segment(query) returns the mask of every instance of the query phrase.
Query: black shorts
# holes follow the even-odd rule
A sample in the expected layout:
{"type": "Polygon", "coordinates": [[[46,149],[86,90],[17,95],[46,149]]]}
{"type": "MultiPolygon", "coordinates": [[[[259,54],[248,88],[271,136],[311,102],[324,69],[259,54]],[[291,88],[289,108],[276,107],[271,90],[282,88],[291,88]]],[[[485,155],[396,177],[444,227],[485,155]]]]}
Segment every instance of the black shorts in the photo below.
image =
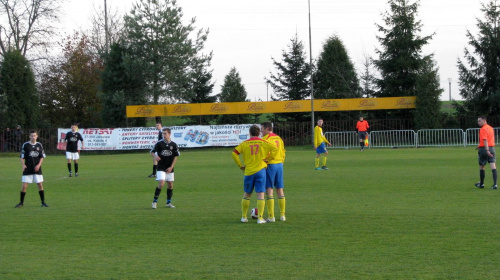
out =
{"type": "Polygon", "coordinates": [[[360,140],[364,140],[366,139],[367,131],[362,131],[364,132],[358,132],[358,135],[360,140]]]}
{"type": "Polygon", "coordinates": [[[483,166],[487,164],[488,163],[495,163],[496,161],[495,147],[489,147],[489,149],[490,153],[494,156],[491,157],[488,155],[486,150],[484,147],[480,147],[478,150],[478,159],[479,165],[483,166]]]}

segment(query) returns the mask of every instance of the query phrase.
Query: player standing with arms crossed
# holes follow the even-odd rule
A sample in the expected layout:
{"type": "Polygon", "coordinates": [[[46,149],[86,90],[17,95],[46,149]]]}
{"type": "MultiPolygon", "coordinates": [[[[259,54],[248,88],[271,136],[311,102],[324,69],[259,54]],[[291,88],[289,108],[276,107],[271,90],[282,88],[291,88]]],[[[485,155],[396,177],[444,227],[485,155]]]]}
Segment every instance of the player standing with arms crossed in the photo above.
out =
{"type": "Polygon", "coordinates": [[[39,194],[41,201],[41,207],[49,207],[45,202],[44,191],[42,181],[43,183],[43,179],[42,170],[41,166],[45,157],[44,149],[41,143],[37,142],[38,135],[36,131],[32,130],[29,135],[30,141],[23,144],[21,148],[21,152],[20,159],[22,166],[23,170],[22,183],[22,187],[20,195],[20,203],[15,206],[15,208],[23,207],[28,184],[31,183],[36,183],[38,186],[39,194]]]}
{"type": "Polygon", "coordinates": [[[180,153],[177,144],[171,140],[171,132],[170,128],[164,127],[162,130],[163,139],[159,140],[155,145],[150,152],[150,154],[158,164],[156,175],[158,183],[158,185],[155,190],[154,199],[152,203],[152,208],[157,209],[157,201],[166,180],[167,182],[167,195],[166,208],[174,208],[176,207],[170,203],[173,195],[174,171],[174,166],[180,153]]]}
{"type": "MultiPolygon", "coordinates": [[[[156,125],[156,130],[157,128],[159,132],[158,135],[158,140],[159,142],[162,138],[163,140],[162,131],[162,124],[161,122],[157,122],[156,125]]],[[[153,160],[153,172],[147,177],[156,177],[157,171],[157,167],[158,163],[154,158],[153,160]]]]}
{"type": "Polygon", "coordinates": [[[81,141],[82,145],[81,148],[84,149],[84,142],[83,138],[79,132],[78,133],[78,128],[77,124],[71,124],[71,131],[67,133],[65,138],[66,146],[66,151],[67,165],[69,173],[69,177],[72,177],[71,160],[74,160],[75,177],[78,177],[78,162],[79,156],[78,145],[78,141],[81,141]]]}
{"type": "Polygon", "coordinates": [[[323,134],[322,126],[323,124],[323,119],[318,119],[317,124],[317,125],[314,130],[314,149],[316,149],[315,168],[315,170],[329,170],[326,166],[327,157],[328,153],[325,143],[331,146],[331,145],[323,134]],[[323,154],[322,168],[319,167],[320,159],[321,154],[323,154]]]}
{"type": "Polygon", "coordinates": [[[278,199],[280,211],[280,221],[286,221],[285,210],[286,202],[284,192],[284,185],[283,166],[286,152],[283,140],[277,134],[273,133],[273,127],[271,122],[265,122],[261,124],[262,139],[276,145],[278,151],[274,159],[267,162],[266,177],[266,203],[268,214],[267,222],[275,222],[273,188],[275,188],[278,195],[278,199]]]}
{"type": "Polygon", "coordinates": [[[485,168],[486,163],[489,163],[492,171],[493,179],[493,184],[491,189],[496,190],[497,188],[497,180],[496,159],[495,148],[494,130],[489,124],[488,126],[486,117],[482,116],[478,118],[478,124],[481,128],[479,132],[478,158],[479,163],[480,181],[474,185],[479,188],[484,188],[485,168]]]}
{"type": "Polygon", "coordinates": [[[360,117],[359,120],[356,125],[356,130],[357,130],[360,143],[360,151],[364,151],[365,143],[364,145],[365,140],[368,136],[368,132],[369,126],[368,122],[362,117],[360,117]]]}
{"type": "Polygon", "coordinates": [[[249,130],[251,138],[239,144],[232,153],[232,157],[237,165],[244,173],[244,195],[241,203],[242,215],[241,222],[245,223],[248,222],[247,213],[249,208],[251,195],[254,189],[257,195],[258,218],[257,223],[262,224],[266,223],[262,216],[266,204],[264,198],[266,187],[266,169],[267,165],[264,160],[271,161],[274,159],[278,150],[274,145],[258,137],[260,133],[260,128],[256,125],[252,125],[249,130]],[[238,155],[243,154],[243,164],[242,164],[238,155]]]}

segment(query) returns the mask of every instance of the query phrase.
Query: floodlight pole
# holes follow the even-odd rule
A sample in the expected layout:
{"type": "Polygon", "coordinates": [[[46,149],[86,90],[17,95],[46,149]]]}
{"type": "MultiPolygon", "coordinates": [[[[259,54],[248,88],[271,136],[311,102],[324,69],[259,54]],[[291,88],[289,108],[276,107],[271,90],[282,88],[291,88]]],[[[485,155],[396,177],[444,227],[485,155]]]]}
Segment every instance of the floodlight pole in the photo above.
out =
{"type": "Polygon", "coordinates": [[[311,29],[311,19],[310,4],[310,0],[308,0],[309,21],[309,39],[310,59],[310,77],[311,97],[311,116],[312,134],[311,132],[312,138],[312,144],[314,147],[314,92],[313,75],[312,54],[312,50],[311,29]]]}
{"type": "Polygon", "coordinates": [[[452,78],[448,78],[449,86],[449,101],[452,101],[451,92],[451,86],[452,78]]]}

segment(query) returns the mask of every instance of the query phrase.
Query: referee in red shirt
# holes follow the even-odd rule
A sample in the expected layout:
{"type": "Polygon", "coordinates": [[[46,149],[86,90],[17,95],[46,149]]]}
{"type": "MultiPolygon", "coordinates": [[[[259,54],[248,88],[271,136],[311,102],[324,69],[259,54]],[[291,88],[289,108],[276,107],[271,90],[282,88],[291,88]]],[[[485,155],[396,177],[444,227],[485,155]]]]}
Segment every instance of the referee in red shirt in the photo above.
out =
{"type": "Polygon", "coordinates": [[[494,131],[492,127],[487,124],[487,118],[481,115],[478,119],[478,124],[481,128],[479,132],[478,158],[480,170],[480,181],[474,185],[479,188],[484,188],[485,168],[486,163],[489,163],[492,171],[493,179],[493,184],[491,189],[496,190],[497,188],[497,176],[495,150],[495,146],[494,131]]]}
{"type": "Polygon", "coordinates": [[[357,130],[360,142],[360,151],[364,151],[364,142],[368,134],[369,125],[367,121],[362,117],[360,117],[359,120],[356,125],[356,130],[357,130]]]}

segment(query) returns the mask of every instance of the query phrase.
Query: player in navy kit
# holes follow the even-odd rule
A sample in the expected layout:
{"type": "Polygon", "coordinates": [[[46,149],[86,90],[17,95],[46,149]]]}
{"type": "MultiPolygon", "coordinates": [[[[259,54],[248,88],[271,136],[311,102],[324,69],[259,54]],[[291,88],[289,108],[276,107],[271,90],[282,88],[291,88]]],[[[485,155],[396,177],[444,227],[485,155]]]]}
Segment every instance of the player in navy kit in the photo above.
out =
{"type": "Polygon", "coordinates": [[[21,148],[20,160],[22,165],[23,170],[22,183],[22,187],[20,195],[20,203],[15,206],[17,208],[24,206],[24,201],[27,189],[28,183],[36,183],[38,186],[39,194],[41,201],[41,207],[49,207],[45,202],[44,191],[42,181],[43,183],[43,178],[41,165],[45,157],[44,150],[42,144],[36,141],[38,137],[37,131],[32,130],[29,135],[30,141],[23,144],[21,148]]]}
{"type": "Polygon", "coordinates": [[[75,173],[75,177],[78,177],[78,162],[79,156],[78,145],[78,141],[81,141],[83,150],[84,146],[83,138],[79,132],[78,133],[78,128],[77,124],[71,124],[71,131],[67,133],[65,139],[66,143],[66,151],[67,165],[69,173],[69,177],[72,177],[71,160],[75,161],[74,162],[75,173]]]}
{"type": "MultiPolygon", "coordinates": [[[[153,160],[153,166],[152,173],[147,177],[153,178],[151,177],[156,177],[157,171],[157,166],[158,162],[154,159],[153,160]]],[[[162,138],[163,140],[162,131],[162,124],[161,122],[157,122],[156,125],[156,130],[157,128],[159,132],[158,135],[158,140],[159,142],[162,138]]]]}
{"type": "Polygon", "coordinates": [[[162,129],[162,133],[163,139],[157,142],[150,152],[150,155],[158,162],[156,180],[158,181],[158,185],[155,190],[154,199],[152,203],[152,208],[156,209],[157,205],[157,201],[164,185],[167,180],[167,195],[166,208],[175,208],[175,206],[171,204],[171,200],[173,195],[174,169],[177,159],[180,154],[177,144],[171,140],[171,132],[170,128],[164,127],[162,129]]]}

